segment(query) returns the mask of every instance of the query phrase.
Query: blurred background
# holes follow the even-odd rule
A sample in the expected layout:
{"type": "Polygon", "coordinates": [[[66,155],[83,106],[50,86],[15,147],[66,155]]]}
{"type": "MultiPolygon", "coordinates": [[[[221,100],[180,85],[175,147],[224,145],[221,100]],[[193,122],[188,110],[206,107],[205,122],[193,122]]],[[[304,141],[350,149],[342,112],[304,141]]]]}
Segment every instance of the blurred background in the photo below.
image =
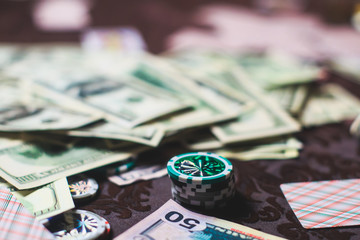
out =
{"type": "MultiPolygon", "coordinates": [[[[295,24],[295,28],[303,28],[304,23],[309,28],[309,24],[316,25],[314,22],[319,21],[327,24],[339,26],[346,26],[352,29],[359,28],[360,22],[358,15],[360,10],[360,1],[354,0],[320,0],[316,1],[302,0],[245,0],[239,1],[229,0],[221,1],[187,0],[182,1],[148,0],[133,1],[127,0],[59,0],[1,0],[0,5],[0,42],[47,42],[62,41],[79,42],[81,38],[81,31],[87,28],[98,27],[131,26],[140,31],[150,52],[155,53],[161,52],[177,43],[181,37],[180,31],[184,34],[184,29],[196,30],[202,33],[214,31],[214,22],[222,22],[214,17],[218,15],[222,19],[231,18],[227,24],[231,22],[240,23],[239,27],[233,26],[233,31],[240,31],[244,34],[256,34],[251,32],[251,21],[257,27],[259,15],[272,19],[276,16],[298,17],[296,23],[288,21],[288,25],[295,24]],[[248,30],[243,25],[242,20],[247,22],[248,30]],[[248,16],[250,12],[255,14],[252,18],[248,16]],[[311,20],[305,18],[311,15],[311,20]],[[223,6],[228,6],[227,11],[223,6]]],[[[307,37],[311,38],[310,34],[308,30],[307,37]]],[[[287,21],[279,21],[282,25],[287,21]]],[[[312,26],[316,31],[317,26],[312,26]]],[[[271,24],[278,24],[278,21],[271,24]]]]}

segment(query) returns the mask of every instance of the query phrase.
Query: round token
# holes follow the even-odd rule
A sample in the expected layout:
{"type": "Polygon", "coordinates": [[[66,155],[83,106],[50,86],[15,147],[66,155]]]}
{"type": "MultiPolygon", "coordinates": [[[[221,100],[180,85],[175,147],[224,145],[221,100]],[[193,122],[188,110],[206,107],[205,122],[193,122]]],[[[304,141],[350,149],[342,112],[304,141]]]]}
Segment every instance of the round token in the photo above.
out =
{"type": "Polygon", "coordinates": [[[213,153],[199,152],[192,153],[188,153],[179,155],[174,157],[170,159],[167,165],[168,174],[172,178],[180,182],[186,183],[197,184],[211,184],[223,181],[231,176],[232,171],[233,167],[230,161],[224,158],[213,153]]]}
{"type": "Polygon", "coordinates": [[[82,210],[71,210],[57,217],[50,220],[50,224],[46,228],[55,235],[56,239],[77,240],[91,240],[98,239],[106,233],[107,229],[107,221],[101,217],[94,213],[88,211],[82,210]]]}
{"type": "Polygon", "coordinates": [[[91,178],[88,178],[84,175],[80,175],[72,179],[70,177],[69,185],[70,191],[72,196],[74,200],[82,200],[93,197],[95,196],[98,190],[99,186],[95,179],[91,178]]]}
{"type": "Polygon", "coordinates": [[[99,239],[108,239],[111,231],[111,229],[110,225],[108,221],[102,217],[100,217],[102,222],[105,224],[105,230],[104,232],[99,239]]]}

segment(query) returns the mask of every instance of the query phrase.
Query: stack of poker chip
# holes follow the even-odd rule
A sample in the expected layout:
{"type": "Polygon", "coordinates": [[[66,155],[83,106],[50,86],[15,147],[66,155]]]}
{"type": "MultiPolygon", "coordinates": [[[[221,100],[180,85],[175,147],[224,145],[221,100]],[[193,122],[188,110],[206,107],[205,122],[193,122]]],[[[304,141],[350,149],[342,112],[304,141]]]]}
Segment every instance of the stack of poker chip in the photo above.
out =
{"type": "Polygon", "coordinates": [[[209,209],[226,206],[227,202],[235,195],[235,180],[233,172],[233,167],[230,161],[213,153],[199,152],[194,153],[187,153],[176,156],[170,159],[167,165],[168,174],[172,182],[172,195],[174,200],[179,203],[186,206],[204,208],[209,209]]]}

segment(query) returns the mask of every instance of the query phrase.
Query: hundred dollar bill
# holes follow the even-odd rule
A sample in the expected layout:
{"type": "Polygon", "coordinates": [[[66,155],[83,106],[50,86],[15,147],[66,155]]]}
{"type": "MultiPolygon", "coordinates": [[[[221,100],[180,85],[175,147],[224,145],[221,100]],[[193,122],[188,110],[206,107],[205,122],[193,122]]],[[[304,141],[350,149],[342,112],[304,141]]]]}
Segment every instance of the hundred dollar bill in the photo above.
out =
{"type": "Polygon", "coordinates": [[[286,159],[295,158],[299,156],[299,151],[303,146],[301,142],[294,138],[289,138],[278,141],[273,141],[265,143],[258,144],[253,146],[240,146],[228,147],[213,151],[217,154],[227,158],[242,160],[244,161],[262,159],[286,159]]]}
{"type": "MultiPolygon", "coordinates": [[[[25,50],[26,57],[7,69],[6,73],[19,78],[34,81],[74,99],[70,102],[69,98],[66,102],[78,107],[80,109],[86,109],[90,112],[100,114],[108,119],[129,128],[158,117],[178,111],[190,106],[184,101],[180,101],[170,93],[163,89],[154,89],[152,86],[142,87],[132,79],[120,79],[119,75],[110,74],[110,76],[103,70],[99,61],[88,61],[87,59],[94,59],[91,55],[82,52],[76,48],[72,52],[65,48],[63,52],[58,51],[56,47],[43,48],[39,47],[39,49],[33,47],[25,50]],[[42,68],[35,71],[32,70],[41,64],[42,68]],[[112,76],[117,76],[117,79],[113,79],[112,76]]],[[[102,58],[108,55],[98,54],[102,58]]],[[[112,69],[119,69],[113,66],[114,62],[112,62],[112,69]]],[[[127,61],[125,57],[119,59],[127,61]]]]}
{"type": "Polygon", "coordinates": [[[263,141],[239,146],[237,145],[226,146],[223,144],[212,135],[210,133],[202,131],[201,132],[197,131],[182,138],[181,143],[188,149],[192,151],[207,151],[211,150],[219,155],[229,158],[238,159],[244,161],[262,159],[288,159],[295,158],[299,156],[299,151],[302,147],[302,143],[297,140],[293,138],[286,139],[280,140],[270,140],[265,142],[263,141]]]}
{"type": "Polygon", "coordinates": [[[338,122],[343,120],[355,118],[360,111],[360,100],[352,95],[347,91],[341,87],[337,85],[333,84],[326,84],[328,85],[323,85],[316,88],[312,92],[300,118],[300,122],[306,127],[338,122]]]}
{"type": "Polygon", "coordinates": [[[124,127],[131,128],[140,124],[168,114],[188,108],[188,104],[178,101],[178,99],[163,91],[149,87],[142,87],[131,80],[118,81],[106,80],[102,78],[93,78],[86,81],[82,79],[78,82],[73,82],[69,85],[62,86],[62,89],[55,89],[45,83],[36,82],[32,84],[37,86],[43,91],[52,92],[56,92],[59,97],[62,93],[64,99],[66,98],[74,103],[80,108],[84,106],[93,113],[102,114],[109,121],[114,122],[124,127]]]}
{"type": "Polygon", "coordinates": [[[238,115],[237,119],[235,120],[217,124],[211,128],[213,134],[224,144],[246,141],[262,138],[272,137],[292,133],[298,131],[300,127],[297,122],[288,115],[276,102],[265,95],[234,62],[216,53],[208,52],[201,52],[202,56],[196,55],[185,56],[186,61],[188,61],[192,64],[181,63],[184,56],[180,55],[180,60],[174,60],[185,69],[191,69],[191,65],[201,66],[201,77],[197,77],[197,80],[212,86],[218,89],[222,89],[232,96],[236,94],[242,96],[241,98],[250,103],[246,109],[238,115]]]}
{"type": "Polygon", "coordinates": [[[138,181],[147,180],[163,177],[163,176],[167,175],[167,168],[163,166],[159,165],[156,165],[152,166],[140,166],[128,172],[126,172],[121,174],[108,177],[108,180],[114,183],[119,186],[124,186],[138,181]]]}
{"type": "Polygon", "coordinates": [[[228,153],[222,152],[223,156],[227,158],[236,159],[241,161],[262,160],[280,160],[293,159],[299,157],[299,153],[300,154],[298,149],[294,149],[288,148],[290,149],[280,149],[275,151],[267,152],[258,152],[254,151],[239,153],[228,153]]]}
{"type": "Polygon", "coordinates": [[[322,69],[309,62],[306,62],[286,54],[273,51],[236,54],[224,51],[206,50],[197,50],[191,49],[173,53],[166,54],[171,57],[181,64],[191,66],[195,69],[199,69],[199,72],[205,72],[210,73],[216,71],[220,68],[227,68],[231,65],[234,64],[247,74],[249,78],[263,89],[269,89],[296,84],[301,84],[311,82],[317,79],[322,72],[322,69]]]}
{"type": "Polygon", "coordinates": [[[0,131],[31,131],[54,130],[78,128],[93,122],[99,120],[97,116],[76,111],[69,108],[62,107],[51,101],[46,96],[33,93],[28,89],[26,89],[27,84],[22,81],[18,81],[14,79],[2,78],[0,76],[0,94],[3,100],[0,104],[0,131]]]}
{"type": "Polygon", "coordinates": [[[191,97],[187,92],[185,88],[181,84],[178,80],[176,75],[172,75],[167,73],[163,71],[165,66],[160,65],[164,65],[160,60],[147,54],[143,60],[138,60],[128,71],[129,74],[148,84],[156,87],[161,89],[165,89],[170,92],[184,98],[191,97]]]}
{"type": "Polygon", "coordinates": [[[25,189],[37,187],[51,182],[58,179],[112,163],[123,161],[137,153],[137,149],[117,150],[108,150],[102,142],[86,139],[78,140],[71,146],[58,144],[48,142],[29,139],[25,141],[14,139],[0,138],[0,176],[18,189],[25,189]]]}
{"type": "Polygon", "coordinates": [[[5,182],[0,179],[0,188],[5,188],[9,190],[36,218],[40,220],[54,216],[71,209],[75,207],[69,188],[66,178],[61,179],[40,187],[24,190],[19,190],[15,188],[11,185],[5,182]]]}
{"type": "Polygon", "coordinates": [[[256,230],[239,224],[189,211],[172,200],[170,200],[152,214],[122,234],[113,239],[116,240],[146,239],[163,240],[176,240],[180,239],[184,240],[189,239],[206,239],[210,240],[215,239],[226,239],[230,240],[234,239],[263,240],[279,240],[284,238],[279,237],[256,230]]]}
{"type": "Polygon", "coordinates": [[[303,84],[301,85],[295,85],[285,86],[280,88],[268,89],[266,92],[269,96],[275,99],[282,107],[284,109],[288,112],[293,116],[298,116],[301,112],[305,104],[305,103],[310,91],[310,85],[307,85],[303,84]]]}
{"type": "Polygon", "coordinates": [[[222,142],[226,144],[236,142],[247,141],[262,138],[284,135],[296,132],[300,130],[299,124],[286,113],[278,104],[268,97],[266,97],[262,91],[252,84],[242,72],[235,69],[233,72],[237,81],[234,86],[240,91],[245,91],[252,100],[257,104],[253,108],[240,115],[236,121],[218,124],[211,129],[214,135],[222,142]]]}
{"type": "Polygon", "coordinates": [[[124,128],[110,122],[99,122],[101,123],[94,124],[90,126],[72,130],[63,133],[70,136],[89,137],[105,138],[110,139],[128,141],[155,147],[159,144],[164,135],[164,130],[159,126],[141,126],[134,128],[130,129],[124,128]]]}
{"type": "Polygon", "coordinates": [[[202,126],[224,121],[234,118],[241,112],[248,107],[247,103],[239,97],[230,96],[223,91],[212,86],[191,80],[183,76],[163,60],[151,56],[151,67],[143,63],[133,73],[136,77],[143,81],[158,87],[166,88],[176,94],[181,98],[190,99],[192,103],[192,110],[173,115],[165,119],[161,119],[159,123],[165,130],[166,132],[177,131],[183,129],[202,126]]]}
{"type": "MultiPolygon", "coordinates": [[[[80,46],[75,44],[59,43],[54,44],[18,44],[8,45],[12,48],[16,49],[15,59],[5,68],[2,70],[8,75],[17,78],[24,79],[22,78],[31,79],[46,79],[50,77],[53,79],[58,78],[52,83],[55,84],[64,80],[64,76],[60,76],[57,78],[60,68],[66,75],[65,71],[69,74],[79,70],[84,64],[85,56],[83,56],[80,46]],[[75,69],[74,66],[78,66],[75,69]]],[[[93,71],[90,67],[83,72],[83,75],[93,71]]]]}
{"type": "Polygon", "coordinates": [[[265,89],[277,88],[278,87],[295,84],[311,82],[319,78],[321,73],[321,69],[313,64],[308,63],[287,55],[276,52],[267,52],[269,53],[253,54],[243,54],[233,57],[233,60],[242,67],[245,73],[260,86],[265,89]]]}

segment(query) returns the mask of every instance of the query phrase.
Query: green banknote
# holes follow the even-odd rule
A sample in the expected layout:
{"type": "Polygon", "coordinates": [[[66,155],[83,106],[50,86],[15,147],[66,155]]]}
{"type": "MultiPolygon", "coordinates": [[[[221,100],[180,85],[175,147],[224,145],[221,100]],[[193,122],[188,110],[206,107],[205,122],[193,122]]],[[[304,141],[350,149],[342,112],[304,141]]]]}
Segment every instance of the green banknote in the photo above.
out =
{"type": "MultiPolygon", "coordinates": [[[[66,48],[61,51],[61,48],[52,47],[30,47],[23,50],[23,58],[7,68],[6,73],[10,76],[35,82],[58,93],[57,95],[62,94],[69,98],[66,102],[78,107],[80,109],[87,109],[89,113],[94,113],[103,117],[110,121],[120,124],[124,127],[130,128],[154,119],[190,107],[185,101],[181,101],[165,89],[156,88],[149,86],[143,87],[128,76],[125,80],[123,74],[108,74],[103,70],[101,62],[97,61],[92,61],[94,57],[74,47],[73,52],[66,48]],[[40,69],[36,66],[42,66],[40,69]],[[68,100],[73,97],[72,101],[68,100]]],[[[113,62],[111,68],[121,70],[113,62]]],[[[105,56],[99,55],[100,59],[106,59],[105,56]]],[[[64,101],[58,100],[59,104],[64,101]]],[[[42,89],[42,93],[47,92],[42,89]]],[[[125,60],[125,58],[118,58],[125,60]]]]}
{"type": "Polygon", "coordinates": [[[174,240],[181,239],[185,240],[189,239],[205,239],[212,240],[219,239],[236,240],[240,239],[255,240],[279,240],[284,238],[279,237],[256,230],[239,224],[189,211],[172,200],[170,200],[149,216],[122,234],[113,239],[116,240],[145,239],[168,240],[174,240]]]}
{"type": "Polygon", "coordinates": [[[61,106],[53,102],[45,95],[33,92],[26,82],[9,78],[2,76],[4,77],[0,77],[0,94],[2,97],[2,101],[0,104],[0,131],[6,131],[11,132],[19,131],[33,131],[56,130],[78,128],[93,122],[99,120],[98,116],[77,111],[65,106],[61,106]]]}
{"type": "Polygon", "coordinates": [[[25,189],[37,187],[51,182],[60,178],[72,175],[112,163],[128,159],[132,154],[136,154],[138,150],[132,150],[128,148],[126,151],[116,150],[108,150],[103,142],[87,139],[76,139],[73,144],[56,144],[55,142],[39,141],[39,139],[28,139],[25,141],[16,139],[0,138],[0,176],[18,189],[25,189]]]}
{"type": "Polygon", "coordinates": [[[288,159],[295,158],[299,156],[299,151],[303,146],[301,142],[294,138],[286,138],[279,140],[274,140],[266,142],[263,142],[249,146],[234,146],[222,148],[215,151],[218,155],[228,158],[241,160],[244,161],[263,159],[288,159]]]}
{"type": "Polygon", "coordinates": [[[299,85],[295,85],[285,86],[279,88],[275,88],[266,90],[266,93],[282,106],[282,108],[289,112],[292,116],[297,117],[301,112],[306,102],[308,95],[309,95],[311,86],[308,84],[303,84],[299,85]]]}
{"type": "Polygon", "coordinates": [[[228,95],[227,93],[210,85],[195,81],[186,77],[180,72],[167,63],[162,59],[154,57],[151,57],[151,67],[143,63],[139,65],[139,67],[134,70],[132,74],[140,80],[154,86],[168,89],[178,96],[181,99],[185,99],[192,104],[192,110],[175,114],[166,118],[160,119],[159,124],[168,132],[181,130],[182,129],[198,127],[215,123],[227,120],[234,118],[247,107],[247,103],[240,98],[228,95]]]}
{"type": "Polygon", "coordinates": [[[9,190],[37,219],[45,219],[54,216],[71,209],[75,207],[69,188],[69,186],[66,178],[62,178],[53,182],[40,187],[24,190],[19,190],[15,188],[11,185],[5,182],[0,181],[0,188],[5,188],[9,190]]]}
{"type": "Polygon", "coordinates": [[[219,72],[219,69],[225,69],[232,65],[239,67],[247,74],[249,78],[263,89],[271,89],[289,85],[306,83],[314,81],[320,76],[322,69],[313,64],[283,53],[271,51],[267,52],[249,53],[232,53],[224,51],[198,50],[191,49],[179,52],[169,53],[166,55],[174,60],[182,66],[191,66],[197,73],[206,72],[209,74],[219,72]]]}
{"type": "Polygon", "coordinates": [[[227,158],[237,159],[243,161],[263,159],[289,159],[299,157],[299,151],[302,147],[302,143],[296,139],[291,137],[286,137],[256,141],[251,143],[237,143],[227,146],[222,143],[213,136],[210,132],[205,129],[201,129],[182,136],[180,142],[190,151],[211,151],[217,153],[217,154],[227,158]]]}
{"type": "Polygon", "coordinates": [[[236,121],[232,121],[227,123],[222,123],[212,127],[213,134],[222,142],[227,144],[229,143],[253,140],[258,139],[283,135],[293,133],[299,131],[300,127],[297,122],[290,117],[287,113],[278,106],[278,104],[267,97],[249,81],[243,77],[238,76],[239,89],[246,89],[246,91],[253,99],[256,104],[253,108],[238,117],[236,121]]]}
{"type": "Polygon", "coordinates": [[[212,132],[220,142],[225,144],[248,141],[263,138],[271,137],[288,134],[298,131],[300,127],[297,122],[290,117],[279,105],[279,104],[268,97],[261,90],[237,67],[232,62],[222,58],[209,57],[205,54],[202,58],[198,58],[201,62],[196,65],[202,65],[201,77],[197,77],[198,80],[217,89],[221,89],[231,96],[238,95],[248,103],[246,109],[238,115],[236,120],[226,122],[217,124],[211,127],[212,132]]]}
{"type": "Polygon", "coordinates": [[[293,57],[287,55],[270,52],[269,53],[253,54],[240,54],[232,58],[238,64],[242,67],[245,73],[260,86],[265,89],[270,89],[288,85],[311,82],[320,77],[321,70],[320,68],[310,63],[302,61],[293,57]]]}
{"type": "Polygon", "coordinates": [[[162,127],[158,125],[154,124],[153,126],[141,126],[130,129],[124,128],[120,126],[110,122],[101,122],[85,127],[77,129],[66,131],[62,133],[70,136],[87,137],[92,137],[103,138],[107,139],[120,140],[142,144],[154,147],[158,146],[160,142],[164,135],[164,131],[162,127]]]}
{"type": "Polygon", "coordinates": [[[42,83],[35,83],[32,85],[37,85],[39,90],[50,92],[52,91],[59,96],[62,94],[64,99],[75,104],[80,108],[84,106],[92,113],[97,114],[102,114],[104,118],[121,126],[130,128],[140,124],[171,113],[188,108],[189,106],[181,102],[162,91],[148,87],[145,88],[130,81],[124,81],[124,82],[100,79],[94,81],[74,83],[70,86],[68,86],[66,91],[60,91],[42,83]]]}
{"type": "Polygon", "coordinates": [[[360,111],[360,100],[355,97],[343,88],[337,85],[333,84],[329,84],[325,85],[322,85],[312,89],[312,93],[311,93],[303,111],[300,117],[300,121],[302,125],[307,127],[320,125],[329,123],[333,123],[348,119],[353,119],[357,116],[360,111]]]}

